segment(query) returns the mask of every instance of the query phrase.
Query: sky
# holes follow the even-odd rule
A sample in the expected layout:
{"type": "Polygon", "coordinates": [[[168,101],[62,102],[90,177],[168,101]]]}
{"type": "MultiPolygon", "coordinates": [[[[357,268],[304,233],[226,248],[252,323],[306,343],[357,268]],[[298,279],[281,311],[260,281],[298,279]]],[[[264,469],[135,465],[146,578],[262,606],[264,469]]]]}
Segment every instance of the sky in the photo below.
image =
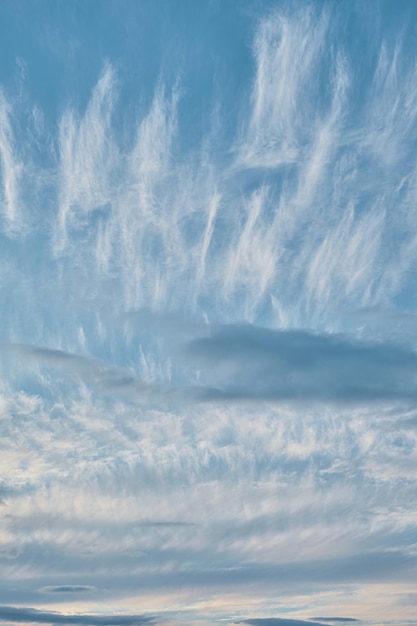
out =
{"type": "Polygon", "coordinates": [[[417,3],[412,0],[290,0],[1,0],[0,9],[0,625],[155,626],[245,625],[250,626],[416,626],[417,622],[417,3]]]}

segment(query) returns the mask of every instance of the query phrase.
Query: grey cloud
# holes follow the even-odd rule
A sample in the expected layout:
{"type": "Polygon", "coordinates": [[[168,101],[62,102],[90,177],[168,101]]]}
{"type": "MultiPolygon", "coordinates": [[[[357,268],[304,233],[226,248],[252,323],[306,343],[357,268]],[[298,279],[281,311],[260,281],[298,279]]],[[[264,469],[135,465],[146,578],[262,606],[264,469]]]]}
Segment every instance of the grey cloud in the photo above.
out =
{"type": "Polygon", "coordinates": [[[83,626],[139,626],[143,624],[156,624],[154,616],[134,615],[98,615],[84,614],[86,615],[75,614],[69,615],[56,612],[51,612],[39,610],[31,608],[21,607],[0,606],[0,621],[23,623],[62,624],[73,624],[83,626]]]}
{"type": "Polygon", "coordinates": [[[93,357],[75,354],[61,350],[22,344],[7,344],[2,346],[3,350],[7,351],[12,355],[16,355],[43,365],[51,365],[55,367],[61,367],[74,374],[89,375],[98,382],[102,380],[111,380],[116,384],[119,380],[123,385],[127,378],[133,379],[132,374],[122,369],[105,363],[93,357]]]}
{"type": "Polygon", "coordinates": [[[147,384],[129,370],[114,366],[90,357],[40,347],[11,344],[2,347],[11,354],[31,359],[37,363],[65,369],[72,376],[81,377],[103,391],[129,394],[138,399],[161,403],[174,400],[205,401],[227,400],[233,401],[320,402],[351,403],[400,402],[414,402],[417,398],[417,352],[407,346],[391,343],[368,343],[347,335],[316,334],[305,330],[273,330],[250,325],[208,326],[206,335],[184,342],[177,356],[193,378],[198,370],[198,383],[178,385],[147,384]]]}
{"type": "Polygon", "coordinates": [[[272,330],[250,325],[232,325],[213,328],[207,336],[194,339],[186,344],[184,355],[189,364],[200,370],[200,387],[193,392],[203,400],[221,400],[326,401],[346,403],[352,402],[413,401],[417,398],[417,353],[405,346],[385,343],[365,343],[349,336],[317,334],[303,330],[272,330]]]}
{"type": "Polygon", "coordinates": [[[249,624],[249,626],[321,626],[319,622],[306,622],[305,620],[295,619],[287,619],[279,617],[260,617],[253,619],[245,619],[240,622],[236,622],[236,624],[249,624]]]}
{"type": "Polygon", "coordinates": [[[23,344],[1,344],[1,354],[22,359],[27,364],[32,364],[64,370],[71,377],[75,380],[80,378],[84,381],[103,391],[126,392],[132,393],[137,397],[160,397],[162,389],[142,381],[132,371],[102,361],[94,357],[75,354],[61,350],[23,344]]]}
{"type": "MultiPolygon", "coordinates": [[[[331,559],[323,559],[312,561],[293,562],[277,564],[243,564],[239,567],[219,569],[211,571],[204,571],[176,572],[174,578],[171,583],[214,585],[221,584],[234,585],[249,584],[255,582],[289,584],[304,582],[316,584],[320,583],[355,582],[371,580],[400,580],[414,577],[417,566],[417,561],[415,557],[398,550],[394,550],[387,552],[369,552],[331,559]]],[[[157,577],[164,584],[169,584],[169,576],[162,574],[157,577]]]]}
{"type": "Polygon", "coordinates": [[[323,622],[357,622],[358,620],[353,617],[312,617],[311,619],[316,621],[323,622]]]}
{"type": "Polygon", "coordinates": [[[43,587],[40,591],[44,593],[82,593],[86,592],[95,591],[96,589],[95,587],[83,585],[61,585],[59,586],[51,586],[43,587]]]}
{"type": "MultiPolygon", "coordinates": [[[[415,556],[400,550],[388,550],[384,552],[365,552],[358,554],[330,559],[320,559],[307,561],[272,563],[242,562],[233,561],[224,566],[185,568],[180,564],[205,557],[206,562],[212,555],[207,552],[178,551],[166,549],[162,551],[147,550],[142,556],[142,563],[145,568],[152,564],[153,571],[141,572],[136,575],[134,584],[144,590],[162,587],[172,589],[183,587],[239,587],[255,583],[267,585],[279,584],[282,588],[298,584],[305,584],[314,587],[323,584],[337,584],[384,581],[414,581],[417,569],[417,560],[415,556]],[[171,566],[167,572],[167,564],[171,566]]],[[[111,560],[113,567],[126,570],[132,561],[137,559],[137,554],[133,552],[128,554],[84,555],[85,569],[103,571],[103,566],[111,560]]],[[[81,565],[79,555],[71,555],[60,552],[48,557],[48,564],[51,571],[64,567],[70,570],[81,565]]],[[[132,587],[128,578],[122,577],[117,581],[102,575],[98,575],[85,581],[103,588],[110,586],[115,590],[120,583],[125,590],[132,587]]],[[[37,558],[41,551],[29,553],[37,558]]],[[[27,561],[29,554],[28,550],[23,557],[27,561]]]]}
{"type": "Polygon", "coordinates": [[[142,527],[156,528],[160,527],[164,528],[165,527],[167,528],[195,527],[197,524],[191,522],[175,521],[153,520],[145,520],[143,521],[139,521],[133,524],[133,526],[142,527]]]}

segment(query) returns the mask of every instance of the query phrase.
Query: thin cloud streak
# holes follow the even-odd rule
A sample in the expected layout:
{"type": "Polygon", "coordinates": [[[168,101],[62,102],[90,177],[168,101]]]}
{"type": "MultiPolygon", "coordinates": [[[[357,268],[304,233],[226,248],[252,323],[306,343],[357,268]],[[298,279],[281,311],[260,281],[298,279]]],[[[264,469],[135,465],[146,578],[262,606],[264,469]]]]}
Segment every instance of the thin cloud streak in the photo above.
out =
{"type": "Polygon", "coordinates": [[[78,624],[84,626],[138,626],[144,624],[156,624],[157,622],[153,616],[135,615],[98,615],[66,614],[55,612],[44,611],[31,608],[21,608],[6,606],[0,606],[0,620],[16,623],[28,623],[57,624],[78,624]]]}
{"type": "Polygon", "coordinates": [[[315,620],[319,622],[356,622],[360,621],[353,617],[312,617],[311,619],[315,620]]]}
{"type": "Polygon", "coordinates": [[[97,590],[93,587],[84,585],[60,585],[58,586],[47,586],[40,589],[41,593],[86,593],[97,590]]]}
{"type": "Polygon", "coordinates": [[[234,623],[239,624],[247,624],[250,626],[323,626],[323,624],[317,621],[308,621],[295,619],[277,618],[251,618],[234,623]]]}

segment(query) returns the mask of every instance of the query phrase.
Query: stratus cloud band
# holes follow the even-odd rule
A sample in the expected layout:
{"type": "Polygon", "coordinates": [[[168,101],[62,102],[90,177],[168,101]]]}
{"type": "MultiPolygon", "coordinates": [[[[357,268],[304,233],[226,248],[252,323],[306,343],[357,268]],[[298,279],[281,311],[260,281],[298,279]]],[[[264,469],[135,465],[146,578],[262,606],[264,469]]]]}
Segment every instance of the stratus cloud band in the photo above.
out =
{"type": "Polygon", "coordinates": [[[116,393],[122,391],[153,401],[175,397],[191,400],[236,401],[240,400],[265,401],[362,403],[411,402],[417,398],[417,352],[404,345],[384,342],[367,342],[348,335],[322,334],[301,330],[273,330],[247,325],[206,326],[204,336],[194,338],[172,348],[170,356],[179,367],[189,371],[197,368],[199,373],[198,381],[175,387],[175,381],[156,380],[151,384],[141,380],[138,373],[113,366],[92,358],[34,346],[3,344],[3,354],[18,357],[24,356],[26,361],[54,369],[64,369],[72,376],[103,391],[116,393]]]}
{"type": "Polygon", "coordinates": [[[0,620],[9,622],[20,623],[63,624],[73,624],[83,626],[138,626],[146,624],[152,625],[157,623],[153,616],[135,615],[92,615],[72,614],[74,615],[39,610],[31,608],[21,608],[5,606],[0,606],[0,620]]]}
{"type": "Polygon", "coordinates": [[[405,346],[391,343],[369,343],[344,335],[310,333],[304,330],[270,330],[248,325],[230,325],[209,330],[206,337],[194,339],[188,343],[185,354],[200,370],[200,379],[216,387],[201,392],[206,399],[293,401],[324,401],[347,403],[402,401],[414,401],[417,397],[417,352],[405,346]]]}

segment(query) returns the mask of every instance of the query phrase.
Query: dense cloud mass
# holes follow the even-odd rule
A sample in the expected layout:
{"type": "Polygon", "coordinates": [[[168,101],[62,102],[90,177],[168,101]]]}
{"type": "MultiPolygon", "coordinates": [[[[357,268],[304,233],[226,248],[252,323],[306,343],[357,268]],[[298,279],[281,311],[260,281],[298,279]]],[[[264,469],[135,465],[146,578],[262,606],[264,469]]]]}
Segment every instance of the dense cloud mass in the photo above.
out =
{"type": "Polygon", "coordinates": [[[417,396],[417,353],[406,346],[378,343],[368,344],[351,338],[333,334],[322,335],[300,330],[279,331],[250,326],[227,326],[213,331],[208,337],[191,340],[186,349],[186,353],[209,380],[215,378],[218,388],[207,392],[207,398],[247,399],[323,401],[338,401],[343,403],[368,402],[381,402],[400,400],[412,402],[417,396]]]}
{"type": "Polygon", "coordinates": [[[319,624],[406,625],[415,621],[417,461],[417,234],[416,193],[417,97],[416,6],[415,2],[259,0],[229,2],[180,0],[4,1],[0,3],[0,602],[0,620],[8,624],[30,623],[102,626],[234,624],[296,626],[319,624]]]}

